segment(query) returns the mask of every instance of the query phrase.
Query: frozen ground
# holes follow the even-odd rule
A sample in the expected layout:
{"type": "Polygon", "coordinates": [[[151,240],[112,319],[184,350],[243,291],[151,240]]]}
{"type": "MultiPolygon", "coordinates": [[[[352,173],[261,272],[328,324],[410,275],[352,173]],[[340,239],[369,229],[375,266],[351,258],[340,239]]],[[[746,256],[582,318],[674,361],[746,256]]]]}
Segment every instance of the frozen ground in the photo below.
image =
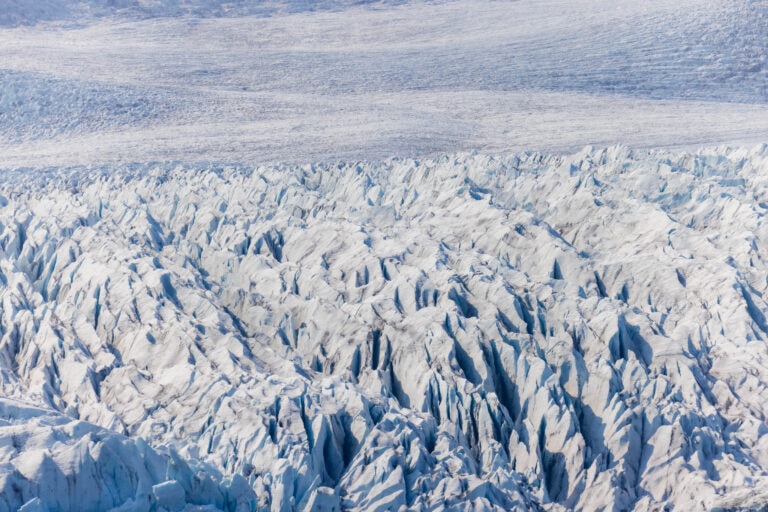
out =
{"type": "Polygon", "coordinates": [[[0,0],[0,510],[46,511],[443,510],[750,510],[768,506],[768,255],[768,146],[768,30],[768,5],[763,1],[408,1],[241,2],[141,0],[0,0]]]}

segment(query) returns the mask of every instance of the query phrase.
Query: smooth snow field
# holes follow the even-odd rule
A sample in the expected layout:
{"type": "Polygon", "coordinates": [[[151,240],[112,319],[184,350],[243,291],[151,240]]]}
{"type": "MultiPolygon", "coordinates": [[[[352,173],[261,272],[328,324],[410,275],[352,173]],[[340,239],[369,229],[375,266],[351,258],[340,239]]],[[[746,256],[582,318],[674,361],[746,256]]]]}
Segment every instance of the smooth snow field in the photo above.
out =
{"type": "Polygon", "coordinates": [[[470,0],[421,2],[285,1],[280,3],[148,0],[39,0],[0,0],[0,166],[51,166],[160,160],[259,162],[307,162],[433,156],[467,150],[501,153],[526,151],[573,152],[588,144],[695,149],[699,145],[761,143],[768,139],[768,9],[764,0],[621,0],[470,0]]]}
{"type": "Polygon", "coordinates": [[[429,1],[0,0],[0,511],[530,511],[748,511],[768,508],[768,4],[765,0],[701,1],[471,0],[429,1]]]}

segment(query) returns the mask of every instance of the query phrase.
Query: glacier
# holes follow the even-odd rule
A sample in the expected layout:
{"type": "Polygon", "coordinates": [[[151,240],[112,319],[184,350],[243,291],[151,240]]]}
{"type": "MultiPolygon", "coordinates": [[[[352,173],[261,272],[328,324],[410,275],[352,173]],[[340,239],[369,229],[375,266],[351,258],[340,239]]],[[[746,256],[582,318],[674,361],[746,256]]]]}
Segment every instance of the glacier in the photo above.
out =
{"type": "Polygon", "coordinates": [[[472,153],[423,160],[403,159],[335,165],[269,166],[154,164],[3,172],[0,247],[3,290],[0,344],[4,422],[3,510],[13,510],[35,497],[50,510],[154,510],[175,491],[183,504],[222,510],[545,510],[758,508],[766,504],[766,363],[768,266],[761,250],[766,242],[768,147],[719,148],[693,153],[633,150],[617,145],[558,157],[534,153],[503,157],[472,153]],[[53,500],[79,489],[100,489],[100,497],[74,504],[53,500]]]}
{"type": "Polygon", "coordinates": [[[763,0],[514,0],[237,0],[0,0],[0,511],[521,511],[748,511],[768,508],[768,261],[764,249],[768,239],[768,10],[763,0]]]}

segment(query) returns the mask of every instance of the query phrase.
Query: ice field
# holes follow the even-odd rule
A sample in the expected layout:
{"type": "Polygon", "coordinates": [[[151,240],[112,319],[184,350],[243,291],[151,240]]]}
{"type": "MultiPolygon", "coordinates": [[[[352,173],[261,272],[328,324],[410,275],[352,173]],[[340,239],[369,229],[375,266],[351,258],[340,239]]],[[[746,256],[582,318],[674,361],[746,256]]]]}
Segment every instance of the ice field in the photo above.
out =
{"type": "Polygon", "coordinates": [[[759,510],[768,505],[768,224],[768,4],[761,0],[663,2],[518,0],[272,2],[0,0],[0,511],[118,511],[759,510]]]}

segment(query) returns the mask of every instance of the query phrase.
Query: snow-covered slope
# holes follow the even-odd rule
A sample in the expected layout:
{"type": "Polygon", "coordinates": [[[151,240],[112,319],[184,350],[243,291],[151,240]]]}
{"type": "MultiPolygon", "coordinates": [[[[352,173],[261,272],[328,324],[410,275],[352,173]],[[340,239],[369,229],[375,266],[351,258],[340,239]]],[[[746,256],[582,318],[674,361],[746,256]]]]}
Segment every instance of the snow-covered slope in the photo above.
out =
{"type": "MultiPolygon", "coordinates": [[[[109,499],[130,501],[127,510],[158,506],[148,489],[167,480],[191,502],[226,508],[222,490],[241,474],[258,506],[275,510],[398,510],[501,510],[560,509],[709,510],[715,507],[759,507],[768,503],[768,439],[765,435],[768,329],[766,231],[768,148],[715,150],[694,154],[631,151],[623,147],[584,151],[569,157],[460,155],[431,160],[391,160],[377,164],[247,167],[164,164],[5,172],[2,176],[2,319],[0,323],[3,395],[45,406],[51,413],[5,401],[5,412],[23,406],[22,418],[42,418],[21,429],[17,415],[6,413],[11,464],[1,466],[6,489],[20,478],[53,486],[40,500],[50,509],[79,509],[48,497],[71,491],[70,481],[119,482],[95,454],[103,437],[130,453],[132,485],[109,499]],[[34,438],[41,456],[19,458],[14,430],[34,438]],[[142,471],[170,464],[142,443],[173,454],[182,469],[142,471]],[[117,432],[110,434],[59,414],[117,432]],[[58,470],[64,477],[42,478],[58,470]]],[[[30,493],[5,493],[6,507],[14,510],[30,493]]]]}

